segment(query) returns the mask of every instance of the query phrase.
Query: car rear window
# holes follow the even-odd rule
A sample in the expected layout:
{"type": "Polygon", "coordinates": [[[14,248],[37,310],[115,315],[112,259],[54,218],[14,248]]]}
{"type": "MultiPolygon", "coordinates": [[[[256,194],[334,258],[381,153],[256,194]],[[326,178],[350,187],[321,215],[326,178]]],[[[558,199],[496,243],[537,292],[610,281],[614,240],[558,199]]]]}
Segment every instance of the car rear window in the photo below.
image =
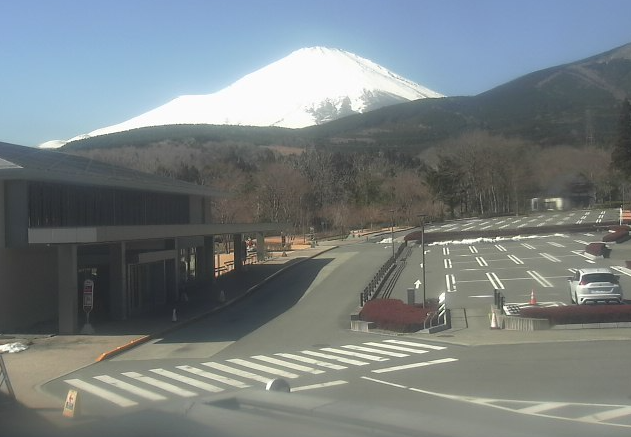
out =
{"type": "Polygon", "coordinates": [[[585,283],[604,282],[615,283],[616,281],[615,276],[610,273],[595,273],[591,274],[587,274],[583,276],[581,282],[585,283]]]}

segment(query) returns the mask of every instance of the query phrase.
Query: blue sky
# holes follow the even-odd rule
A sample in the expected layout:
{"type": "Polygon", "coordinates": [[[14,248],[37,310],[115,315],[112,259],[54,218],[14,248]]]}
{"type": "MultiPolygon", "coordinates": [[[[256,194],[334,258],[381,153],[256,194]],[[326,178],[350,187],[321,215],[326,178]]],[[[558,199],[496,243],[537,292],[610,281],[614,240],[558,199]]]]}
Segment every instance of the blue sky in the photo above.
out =
{"type": "Polygon", "coordinates": [[[32,146],[48,140],[68,138],[126,120],[167,102],[182,94],[212,94],[249,73],[306,46],[329,46],[356,53],[424,86],[447,95],[474,95],[533,71],[585,58],[631,42],[631,0],[330,0],[308,1],[284,0],[3,0],[0,4],[0,140],[32,146]]]}

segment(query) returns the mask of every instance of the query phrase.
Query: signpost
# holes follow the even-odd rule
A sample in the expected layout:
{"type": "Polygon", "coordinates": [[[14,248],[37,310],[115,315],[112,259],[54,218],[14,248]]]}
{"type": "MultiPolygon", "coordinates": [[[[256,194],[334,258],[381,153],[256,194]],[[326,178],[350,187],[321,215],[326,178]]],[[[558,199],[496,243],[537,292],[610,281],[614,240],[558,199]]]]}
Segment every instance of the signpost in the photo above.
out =
{"type": "Polygon", "coordinates": [[[94,302],[94,282],[90,279],[85,279],[83,286],[83,309],[86,314],[86,322],[81,330],[81,334],[94,334],[94,330],[90,323],[89,316],[93,308],[94,302]]]}

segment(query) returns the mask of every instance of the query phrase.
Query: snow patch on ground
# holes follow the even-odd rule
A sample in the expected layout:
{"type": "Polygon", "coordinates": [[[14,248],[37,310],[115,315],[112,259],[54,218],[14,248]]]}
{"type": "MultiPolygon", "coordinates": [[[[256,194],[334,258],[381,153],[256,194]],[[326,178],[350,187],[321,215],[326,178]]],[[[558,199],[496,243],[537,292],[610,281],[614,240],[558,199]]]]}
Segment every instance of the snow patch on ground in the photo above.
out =
{"type": "Polygon", "coordinates": [[[10,343],[2,345],[0,345],[0,353],[15,353],[20,352],[27,349],[29,347],[25,345],[22,343],[16,342],[14,343],[10,343]]]}
{"type": "Polygon", "coordinates": [[[506,241],[518,241],[525,240],[546,238],[555,237],[566,237],[566,235],[557,233],[550,235],[521,235],[510,237],[496,237],[490,238],[482,237],[470,239],[456,240],[444,241],[429,243],[428,246],[441,245],[447,245],[451,244],[458,245],[458,244],[467,245],[478,243],[494,243],[506,241]]]}

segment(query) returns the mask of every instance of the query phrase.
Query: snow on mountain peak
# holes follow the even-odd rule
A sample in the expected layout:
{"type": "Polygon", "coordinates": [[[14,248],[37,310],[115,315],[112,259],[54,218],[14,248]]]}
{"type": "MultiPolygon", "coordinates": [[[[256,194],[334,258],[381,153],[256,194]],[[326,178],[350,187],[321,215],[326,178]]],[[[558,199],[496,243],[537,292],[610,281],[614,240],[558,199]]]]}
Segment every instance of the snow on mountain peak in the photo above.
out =
{"type": "Polygon", "coordinates": [[[215,93],[206,95],[184,95],[150,111],[119,124],[99,129],[71,140],[150,126],[177,124],[223,124],[299,128],[323,123],[355,113],[362,113],[392,104],[424,98],[438,98],[442,95],[406,79],[371,61],[344,50],[322,47],[310,47],[297,50],[285,57],[241,78],[229,86],[215,93]]]}

